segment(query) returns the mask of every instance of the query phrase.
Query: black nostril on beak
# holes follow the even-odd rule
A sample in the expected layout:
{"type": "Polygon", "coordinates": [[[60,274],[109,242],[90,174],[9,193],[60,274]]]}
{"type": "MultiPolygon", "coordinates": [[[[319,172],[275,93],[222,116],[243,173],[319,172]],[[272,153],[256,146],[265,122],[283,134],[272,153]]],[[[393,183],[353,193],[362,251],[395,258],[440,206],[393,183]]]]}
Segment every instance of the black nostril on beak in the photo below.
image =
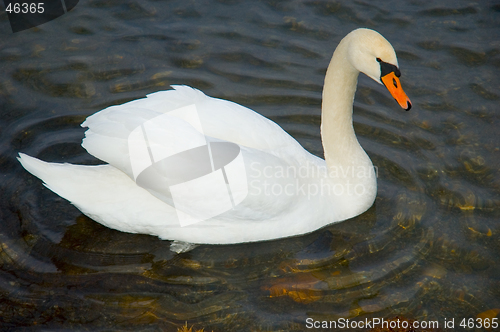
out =
{"type": "Polygon", "coordinates": [[[407,106],[406,111],[409,111],[411,109],[412,105],[408,100],[407,102],[407,106]]]}

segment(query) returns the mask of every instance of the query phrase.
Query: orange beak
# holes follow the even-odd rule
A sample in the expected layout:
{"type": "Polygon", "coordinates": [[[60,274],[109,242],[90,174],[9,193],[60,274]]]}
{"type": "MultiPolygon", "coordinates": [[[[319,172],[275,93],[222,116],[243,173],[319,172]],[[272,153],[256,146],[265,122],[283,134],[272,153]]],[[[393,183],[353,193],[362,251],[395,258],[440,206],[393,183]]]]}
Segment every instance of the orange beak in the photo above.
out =
{"type": "Polygon", "coordinates": [[[399,78],[395,74],[394,72],[391,72],[381,77],[381,80],[391,94],[401,107],[406,110],[410,110],[412,105],[410,100],[403,90],[401,86],[399,78]]]}

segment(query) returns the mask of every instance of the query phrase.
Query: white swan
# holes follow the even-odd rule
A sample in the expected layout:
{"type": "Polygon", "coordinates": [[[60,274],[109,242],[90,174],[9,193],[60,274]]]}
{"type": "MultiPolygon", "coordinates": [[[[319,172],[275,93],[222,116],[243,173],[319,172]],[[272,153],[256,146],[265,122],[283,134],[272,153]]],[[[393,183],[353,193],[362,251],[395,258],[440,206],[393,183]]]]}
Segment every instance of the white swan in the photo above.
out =
{"type": "Polygon", "coordinates": [[[328,224],[349,219],[366,211],[374,203],[377,187],[372,162],[358,142],[352,124],[352,107],[359,72],[363,72],[377,82],[385,85],[402,108],[409,110],[411,105],[399,82],[400,73],[394,49],[386,39],[373,30],[357,29],[348,34],[340,43],[334,53],[326,74],[323,95],[321,132],[326,160],[311,155],[275,123],[249,109],[229,101],[209,97],[198,90],[185,86],[173,86],[174,90],[155,92],[146,98],[107,108],[87,118],[82,127],[89,127],[82,145],[90,154],[110,164],[94,166],[48,163],[20,153],[18,158],[24,168],[42,180],[49,189],[69,201],[86,215],[105,226],[125,232],[152,234],[164,239],[201,244],[226,244],[266,240],[308,233],[328,224]]]}

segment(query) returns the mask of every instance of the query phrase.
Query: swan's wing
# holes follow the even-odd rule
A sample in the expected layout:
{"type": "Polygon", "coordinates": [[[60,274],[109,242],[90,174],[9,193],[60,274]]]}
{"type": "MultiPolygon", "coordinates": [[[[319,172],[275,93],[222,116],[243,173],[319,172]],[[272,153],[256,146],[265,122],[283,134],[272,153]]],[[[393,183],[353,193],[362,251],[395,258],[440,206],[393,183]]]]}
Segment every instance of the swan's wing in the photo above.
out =
{"type": "Polygon", "coordinates": [[[151,131],[155,126],[158,140],[157,144],[167,145],[172,152],[185,150],[190,147],[199,146],[204,136],[267,152],[281,158],[300,158],[307,154],[300,144],[274,122],[247,108],[232,102],[207,96],[200,91],[187,86],[173,86],[174,90],[163,91],[150,94],[145,98],[133,101],[120,105],[109,107],[87,118],[82,127],[89,127],[82,145],[90,154],[119,168],[130,176],[134,177],[133,165],[131,165],[130,143],[141,130],[140,125],[149,124],[150,128],[143,127],[143,131],[151,131]]]}
{"type": "Polygon", "coordinates": [[[189,215],[199,215],[197,220],[219,215],[221,211],[231,211],[231,221],[237,215],[241,218],[267,219],[290,206],[291,200],[287,196],[271,198],[262,195],[259,187],[251,185],[257,183],[261,186],[275,184],[281,188],[294,185],[289,177],[266,178],[264,170],[267,166],[284,169],[291,166],[297,167],[311,156],[298,143],[275,123],[249,109],[234,103],[209,97],[197,90],[184,86],[176,86],[174,90],[159,92],[122,105],[110,107],[89,117],[81,126],[88,127],[83,145],[89,153],[123,171],[141,187],[171,206],[176,206],[177,211],[183,210],[189,215]]]}

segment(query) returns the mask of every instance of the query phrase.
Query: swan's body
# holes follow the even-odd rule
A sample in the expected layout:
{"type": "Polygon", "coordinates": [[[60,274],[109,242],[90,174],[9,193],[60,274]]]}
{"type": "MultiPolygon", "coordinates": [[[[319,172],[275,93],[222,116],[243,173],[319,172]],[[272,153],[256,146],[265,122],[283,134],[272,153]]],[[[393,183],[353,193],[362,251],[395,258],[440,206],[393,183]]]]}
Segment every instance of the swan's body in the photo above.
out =
{"type": "Polygon", "coordinates": [[[161,238],[192,243],[225,244],[266,240],[307,233],[331,223],[349,219],[364,212],[372,205],[376,195],[376,179],[371,161],[359,144],[352,127],[352,105],[359,72],[363,72],[380,83],[380,78],[402,106],[410,108],[409,100],[397,95],[401,89],[387,86],[384,70],[395,68],[391,73],[398,76],[397,61],[393,48],[382,36],[372,30],[358,29],[346,36],[336,49],[326,75],[323,96],[321,133],[325,152],[325,160],[312,155],[275,123],[247,108],[228,101],[212,98],[195,89],[185,86],[174,86],[174,90],[158,92],[122,105],[109,107],[89,117],[82,125],[89,128],[82,144],[88,152],[109,164],[96,166],[47,163],[21,153],[19,159],[25,169],[44,181],[47,187],[73,204],[86,215],[103,225],[126,232],[156,235],[161,238]],[[184,151],[203,151],[208,145],[212,170],[205,171],[195,162],[184,151]],[[148,145],[142,157],[133,146],[144,142],[148,145]],[[173,188],[192,180],[191,186],[183,192],[173,188]],[[198,210],[211,207],[223,212],[210,214],[198,210]],[[184,205],[180,204],[180,196],[191,195],[184,205]],[[175,163],[160,162],[159,154],[175,163]],[[222,157],[217,157],[216,147],[221,147],[222,157]],[[207,175],[201,184],[195,180],[207,175]],[[199,174],[192,177],[189,172],[199,174]]]}

